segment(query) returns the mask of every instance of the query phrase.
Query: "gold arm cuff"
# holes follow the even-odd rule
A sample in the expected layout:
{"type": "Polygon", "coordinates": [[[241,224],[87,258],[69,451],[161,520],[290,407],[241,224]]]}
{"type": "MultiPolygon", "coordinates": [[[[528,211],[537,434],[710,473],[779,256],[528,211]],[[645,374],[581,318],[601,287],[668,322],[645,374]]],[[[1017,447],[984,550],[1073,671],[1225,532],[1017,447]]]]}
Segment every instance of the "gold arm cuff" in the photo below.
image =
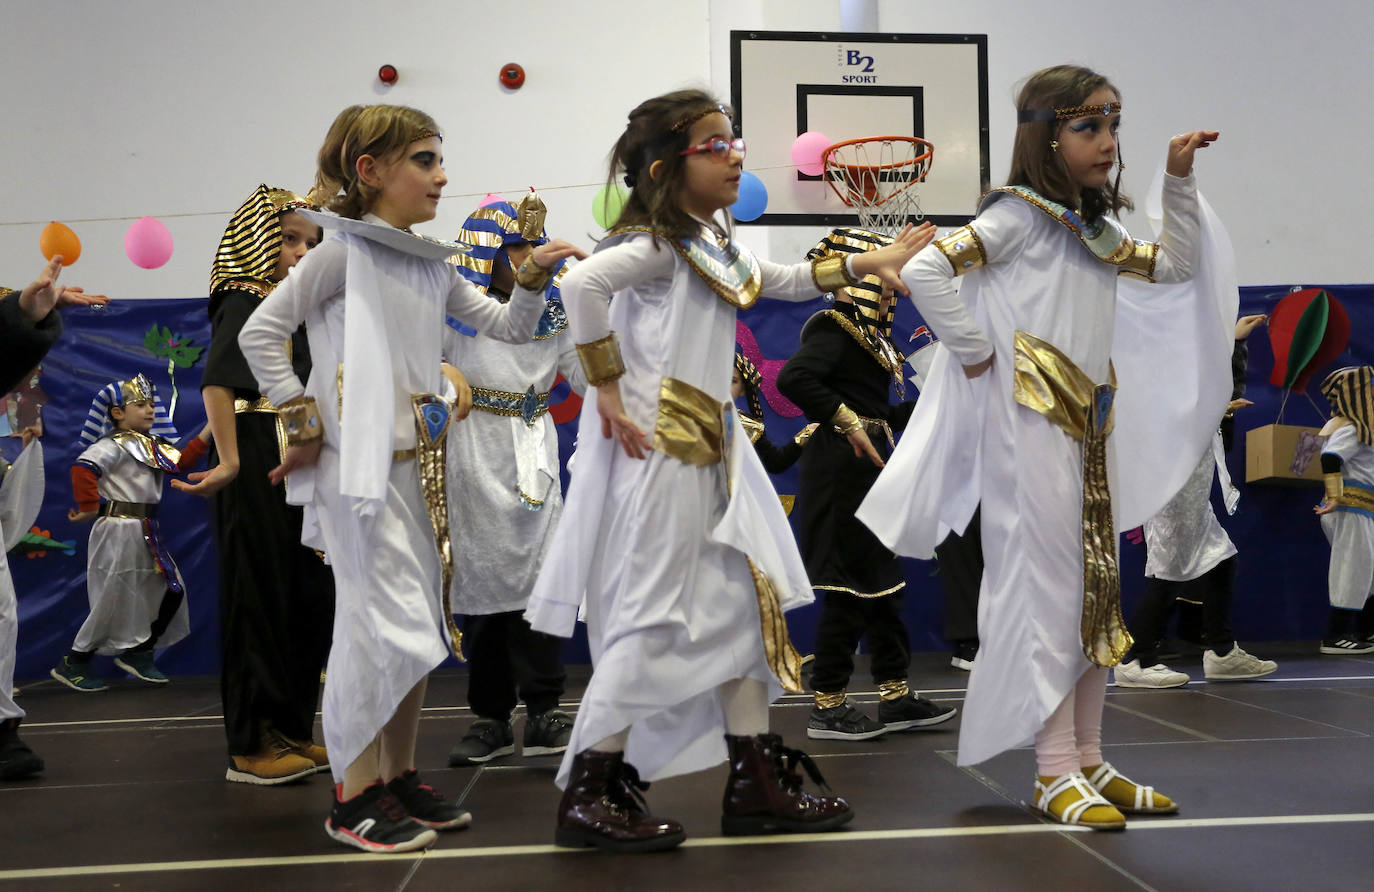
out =
{"type": "Polygon", "coordinates": [[[856,284],[858,280],[851,275],[846,264],[846,257],[830,257],[816,260],[812,262],[811,272],[814,284],[818,290],[824,293],[834,293],[846,287],[856,284]]]}
{"type": "Polygon", "coordinates": [[[820,426],[816,423],[810,423],[801,429],[794,437],[794,443],[799,446],[805,446],[816,430],[820,426]]]}
{"type": "Polygon", "coordinates": [[[547,286],[552,276],[552,270],[541,267],[531,259],[527,259],[520,265],[515,278],[516,284],[529,291],[536,292],[543,292],[547,286]]]}
{"type": "Polygon", "coordinates": [[[278,411],[286,432],[286,441],[289,446],[300,446],[319,439],[323,436],[323,429],[316,402],[313,397],[302,396],[288,401],[279,407],[278,411]]]}
{"type": "Polygon", "coordinates": [[[1343,478],[1340,472],[1324,474],[1325,497],[1328,502],[1340,502],[1344,493],[1343,478]]]}
{"type": "Polygon", "coordinates": [[[863,425],[858,416],[852,409],[842,403],[832,416],[831,421],[837,431],[845,436],[862,429],[863,425]]]}
{"type": "Polygon", "coordinates": [[[1151,282],[1155,282],[1154,275],[1159,249],[1159,243],[1136,240],[1131,253],[1120,265],[1119,275],[1128,276],[1151,282]]]}
{"type": "Polygon", "coordinates": [[[843,705],[846,699],[847,692],[843,690],[835,693],[824,693],[817,691],[814,694],[815,706],[820,709],[828,709],[837,707],[843,705]]]}
{"type": "Polygon", "coordinates": [[[620,351],[615,331],[600,339],[586,344],[577,344],[576,348],[589,385],[595,387],[607,384],[620,378],[626,371],[620,351]]]}
{"type": "Polygon", "coordinates": [[[955,277],[987,264],[986,250],[977,233],[971,226],[966,225],[955,230],[945,237],[935,241],[935,245],[950,263],[955,277]]]}

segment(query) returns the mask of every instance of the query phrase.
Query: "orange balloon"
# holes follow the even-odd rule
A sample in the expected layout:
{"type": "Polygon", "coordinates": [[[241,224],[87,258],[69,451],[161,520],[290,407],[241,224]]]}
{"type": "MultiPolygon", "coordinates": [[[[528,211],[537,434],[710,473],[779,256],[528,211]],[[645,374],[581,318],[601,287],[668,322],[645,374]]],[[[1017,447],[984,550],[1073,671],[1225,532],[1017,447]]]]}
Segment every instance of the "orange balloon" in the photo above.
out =
{"type": "Polygon", "coordinates": [[[64,267],[75,264],[81,253],[81,243],[74,230],[61,223],[53,221],[44,227],[40,235],[39,248],[44,257],[50,260],[56,255],[62,255],[64,267]]]}

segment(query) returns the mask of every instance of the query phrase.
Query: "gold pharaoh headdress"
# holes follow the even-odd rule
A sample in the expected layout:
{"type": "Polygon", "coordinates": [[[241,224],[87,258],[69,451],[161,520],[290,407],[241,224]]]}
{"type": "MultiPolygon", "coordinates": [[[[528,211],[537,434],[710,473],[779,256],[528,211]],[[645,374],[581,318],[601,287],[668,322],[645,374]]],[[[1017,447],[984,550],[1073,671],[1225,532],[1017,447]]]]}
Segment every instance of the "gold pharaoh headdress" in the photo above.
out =
{"type": "Polygon", "coordinates": [[[305,198],[288,190],[266,186],[260,185],[232,216],[221,240],[211,269],[210,288],[211,294],[230,283],[263,296],[270,292],[275,285],[271,278],[275,270],[282,243],[280,217],[284,211],[313,207],[305,198]]]}
{"type": "Polygon", "coordinates": [[[1366,445],[1374,446],[1374,369],[1369,366],[1353,366],[1336,370],[1326,377],[1321,386],[1321,391],[1331,405],[1333,414],[1350,420],[1356,428],[1358,439],[1366,445]]]}
{"type": "MultiPolygon", "coordinates": [[[[813,260],[868,252],[891,244],[892,239],[885,235],[855,228],[838,228],[833,230],[806,254],[806,259],[813,260]]],[[[890,338],[891,327],[895,312],[895,301],[891,303],[885,313],[879,314],[879,300],[884,292],[881,280],[875,276],[868,276],[853,285],[843,288],[840,292],[851,298],[869,327],[885,338],[890,338]]]]}

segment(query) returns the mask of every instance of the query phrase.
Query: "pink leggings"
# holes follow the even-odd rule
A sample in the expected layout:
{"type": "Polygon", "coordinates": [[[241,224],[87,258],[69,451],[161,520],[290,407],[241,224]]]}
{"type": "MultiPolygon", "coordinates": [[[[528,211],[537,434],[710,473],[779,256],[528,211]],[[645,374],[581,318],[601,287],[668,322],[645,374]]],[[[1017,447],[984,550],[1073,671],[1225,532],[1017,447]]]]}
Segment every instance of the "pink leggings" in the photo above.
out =
{"type": "Polygon", "coordinates": [[[1080,770],[1084,766],[1095,766],[1103,761],[1100,750],[1102,721],[1107,677],[1107,668],[1094,667],[1085,672],[1035,736],[1035,747],[1038,771],[1041,776],[1057,776],[1080,770]]]}

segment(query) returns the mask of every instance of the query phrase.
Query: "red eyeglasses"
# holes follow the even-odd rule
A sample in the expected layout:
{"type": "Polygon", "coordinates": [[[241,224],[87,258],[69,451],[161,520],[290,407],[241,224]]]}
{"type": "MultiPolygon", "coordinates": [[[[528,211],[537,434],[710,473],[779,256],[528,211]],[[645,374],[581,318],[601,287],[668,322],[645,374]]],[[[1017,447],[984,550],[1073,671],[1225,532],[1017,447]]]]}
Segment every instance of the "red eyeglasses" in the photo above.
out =
{"type": "Polygon", "coordinates": [[[729,140],[720,137],[716,137],[704,143],[686,148],[679,153],[682,156],[704,153],[710,153],[719,159],[726,159],[731,151],[738,152],[742,159],[746,154],[746,142],[742,137],[729,140]]]}

